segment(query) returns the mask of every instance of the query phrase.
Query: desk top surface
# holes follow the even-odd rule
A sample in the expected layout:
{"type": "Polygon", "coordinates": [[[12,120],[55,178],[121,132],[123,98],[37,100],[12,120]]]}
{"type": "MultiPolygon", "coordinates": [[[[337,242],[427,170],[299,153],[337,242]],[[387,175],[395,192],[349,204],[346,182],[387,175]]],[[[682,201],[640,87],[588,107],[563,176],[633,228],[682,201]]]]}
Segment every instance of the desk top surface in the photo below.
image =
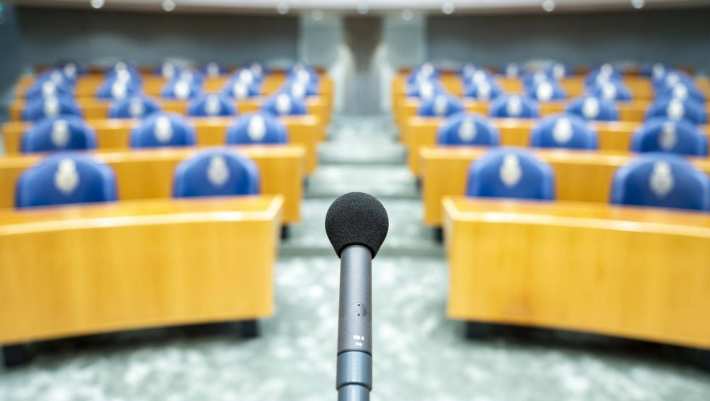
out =
{"type": "Polygon", "coordinates": [[[196,199],[171,199],[136,201],[124,201],[108,203],[58,206],[21,209],[0,209],[0,235],[20,234],[30,232],[88,228],[110,227],[141,224],[156,224],[179,223],[202,221],[239,221],[268,220],[276,218],[283,205],[283,198],[279,196],[267,196],[262,195],[242,197],[215,197],[196,199]]]}
{"type": "Polygon", "coordinates": [[[685,234],[710,238],[710,214],[700,212],[644,207],[619,206],[606,204],[569,202],[547,202],[475,199],[463,197],[446,197],[443,202],[445,211],[451,218],[461,221],[478,221],[578,226],[586,226],[590,228],[644,232],[660,232],[672,234],[685,234]]]}

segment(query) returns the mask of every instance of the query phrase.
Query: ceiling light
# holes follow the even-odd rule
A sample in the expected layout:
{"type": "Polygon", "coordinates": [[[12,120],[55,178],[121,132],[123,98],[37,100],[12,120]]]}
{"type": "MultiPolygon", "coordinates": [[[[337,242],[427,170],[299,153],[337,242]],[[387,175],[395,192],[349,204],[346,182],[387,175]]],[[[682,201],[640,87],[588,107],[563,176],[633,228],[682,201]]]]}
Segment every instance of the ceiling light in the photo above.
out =
{"type": "Polygon", "coordinates": [[[282,15],[284,15],[288,13],[289,11],[289,5],[287,1],[281,1],[277,6],[277,12],[282,15]]]}
{"type": "Polygon", "coordinates": [[[97,9],[99,9],[103,7],[105,3],[105,0],[90,0],[90,4],[92,8],[97,9]]]}
{"type": "Polygon", "coordinates": [[[413,18],[413,13],[410,9],[406,9],[402,11],[401,18],[405,21],[411,21],[413,18]]]}
{"type": "Polygon", "coordinates": [[[636,9],[640,9],[644,7],[645,5],[645,0],[631,0],[631,3],[632,7],[636,9]]]}
{"type": "Polygon", "coordinates": [[[314,10],[311,15],[312,19],[315,21],[320,21],[323,19],[324,15],[322,11],[320,10],[314,10]]]}
{"type": "Polygon", "coordinates": [[[367,3],[365,2],[360,2],[357,7],[357,12],[362,15],[366,15],[368,13],[369,9],[369,7],[367,3]]]}

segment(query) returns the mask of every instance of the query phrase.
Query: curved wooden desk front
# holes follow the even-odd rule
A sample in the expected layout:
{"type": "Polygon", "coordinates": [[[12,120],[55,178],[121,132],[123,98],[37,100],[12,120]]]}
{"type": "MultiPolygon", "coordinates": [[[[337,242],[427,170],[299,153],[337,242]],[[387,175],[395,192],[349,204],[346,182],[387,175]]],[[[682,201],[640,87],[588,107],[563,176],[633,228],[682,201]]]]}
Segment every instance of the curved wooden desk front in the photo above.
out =
{"type": "MultiPolygon", "coordinates": [[[[312,172],[317,166],[317,145],[325,135],[325,130],[319,123],[318,118],[311,116],[295,116],[280,118],[288,130],[289,142],[295,145],[302,146],[305,151],[305,165],[306,173],[312,172]]],[[[126,150],[130,148],[130,134],[133,128],[138,124],[138,120],[109,119],[107,120],[91,120],[86,122],[94,129],[97,139],[97,146],[99,150],[126,150]]],[[[219,146],[225,144],[227,130],[234,120],[233,118],[194,118],[190,120],[195,128],[198,146],[219,146]]],[[[19,154],[22,135],[26,132],[30,125],[22,122],[8,122],[3,127],[5,151],[9,154],[19,154]]]]}
{"type": "MultiPolygon", "coordinates": [[[[555,179],[556,199],[560,201],[590,202],[600,204],[608,204],[614,174],[621,167],[630,161],[636,155],[625,153],[572,151],[566,150],[536,150],[531,152],[550,165],[554,171],[555,179]]],[[[440,226],[442,222],[442,200],[448,196],[464,196],[469,168],[473,162],[487,153],[490,149],[477,147],[426,147],[421,150],[422,161],[422,191],[424,203],[424,221],[429,226],[440,226]]],[[[692,163],[703,172],[710,175],[710,159],[691,159],[692,163]]]]}
{"type": "Polygon", "coordinates": [[[709,349],[710,345],[710,320],[707,316],[710,305],[710,215],[659,209],[627,208],[599,204],[549,203],[474,200],[448,197],[444,199],[446,249],[449,261],[449,290],[448,317],[459,320],[539,326],[597,333],[709,349]]]}
{"type": "MultiPolygon", "coordinates": [[[[98,89],[104,81],[105,77],[103,73],[89,73],[79,78],[76,85],[75,95],[78,97],[94,97],[98,89]]],[[[143,73],[143,90],[147,95],[158,97],[167,81],[166,79],[159,75],[143,73]]],[[[282,71],[275,71],[266,75],[263,82],[261,90],[267,96],[274,93],[279,90],[286,80],[286,73],[282,71]]],[[[224,75],[217,77],[206,77],[203,87],[204,92],[213,93],[220,92],[231,78],[231,75],[224,75]]],[[[320,91],[331,103],[333,91],[333,82],[328,74],[319,74],[321,83],[320,87],[320,91]]],[[[34,83],[35,77],[31,75],[24,75],[19,81],[16,86],[15,97],[21,98],[30,86],[34,83]]]]}
{"type": "MultiPolygon", "coordinates": [[[[173,180],[175,169],[180,162],[192,156],[205,148],[166,148],[157,149],[134,150],[123,152],[101,152],[91,153],[96,159],[105,163],[112,168],[116,176],[119,200],[169,199],[172,195],[173,180]]],[[[300,221],[300,209],[302,198],[303,162],[304,152],[302,148],[297,146],[280,146],[246,146],[232,147],[235,151],[254,161],[259,169],[262,195],[283,195],[283,222],[288,224],[300,221]]],[[[24,171],[38,162],[43,156],[33,155],[0,157],[0,209],[14,207],[14,197],[16,182],[24,171]]]]}
{"type": "MultiPolygon", "coordinates": [[[[445,119],[434,117],[412,117],[402,132],[402,140],[407,149],[408,166],[415,175],[421,175],[421,158],[420,151],[425,147],[435,146],[437,142],[437,131],[445,119]]],[[[598,139],[598,147],[600,151],[629,152],[631,148],[632,136],[641,127],[641,123],[623,122],[593,122],[589,125],[596,131],[598,139]]],[[[499,130],[501,146],[530,147],[530,135],[534,127],[540,121],[531,119],[488,119],[499,130]]],[[[705,134],[710,136],[708,126],[703,127],[705,134]]]]}
{"type": "Polygon", "coordinates": [[[189,200],[165,200],[47,208],[28,211],[0,210],[0,322],[0,344],[10,344],[61,337],[158,326],[233,320],[250,320],[271,316],[274,308],[272,268],[276,258],[282,201],[280,196],[189,200]]]}
{"type": "MultiPolygon", "coordinates": [[[[93,98],[78,98],[76,101],[82,112],[85,119],[90,120],[108,119],[111,102],[93,98]]],[[[330,107],[322,97],[309,97],[306,102],[308,115],[316,116],[321,124],[324,131],[330,120],[330,107]]],[[[163,111],[174,113],[181,115],[187,115],[188,101],[180,100],[155,99],[163,111]]],[[[259,111],[265,98],[254,98],[254,99],[235,101],[234,104],[238,114],[245,114],[259,111]]],[[[10,121],[22,121],[22,114],[27,102],[23,99],[15,99],[11,105],[9,113],[10,121]]]]}

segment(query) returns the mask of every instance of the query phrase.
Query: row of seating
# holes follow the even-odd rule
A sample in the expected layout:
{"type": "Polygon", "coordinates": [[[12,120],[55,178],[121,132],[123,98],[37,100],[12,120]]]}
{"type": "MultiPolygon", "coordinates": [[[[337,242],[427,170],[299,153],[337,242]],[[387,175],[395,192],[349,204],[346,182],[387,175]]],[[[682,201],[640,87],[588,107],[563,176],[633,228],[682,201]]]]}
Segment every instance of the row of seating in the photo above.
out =
{"type": "MultiPolygon", "coordinates": [[[[89,150],[97,148],[97,140],[93,129],[83,119],[73,116],[44,119],[31,126],[22,136],[21,149],[23,153],[64,151],[71,150],[89,150]]],[[[143,119],[131,130],[130,147],[134,148],[192,146],[196,144],[195,128],[183,117],[175,114],[158,112],[143,119]]],[[[284,144],[289,142],[287,130],[280,120],[269,113],[259,112],[239,116],[226,128],[225,143],[234,145],[255,144],[284,144]]]]}
{"type": "MultiPolygon", "coordinates": [[[[108,166],[87,155],[61,152],[47,157],[23,173],[17,182],[15,204],[17,208],[116,201],[118,197],[114,173],[108,166]]],[[[252,161],[228,149],[211,149],[203,151],[179,164],[175,171],[173,187],[173,197],[234,196],[252,195],[260,193],[259,171],[252,161]]]]}
{"type": "MultiPolygon", "coordinates": [[[[710,178],[679,156],[660,154],[650,154],[638,157],[617,171],[613,180],[610,201],[614,204],[700,210],[710,210],[710,178]]],[[[510,198],[540,200],[555,200],[554,174],[551,167],[524,149],[503,148],[492,151],[472,164],[469,171],[466,194],[472,197],[510,198]]]]}
{"type": "MultiPolygon", "coordinates": [[[[646,122],[638,128],[632,138],[630,150],[634,152],[663,152],[691,156],[708,156],[708,136],[696,126],[683,120],[678,121],[662,118],[654,118],[646,122]]],[[[530,146],[538,148],[558,148],[588,150],[598,150],[598,141],[595,129],[584,120],[575,115],[563,114],[543,118],[535,123],[530,136],[530,146]]],[[[500,133],[484,116],[462,112],[445,119],[437,131],[437,144],[444,146],[498,146],[500,142],[500,133]]]]}

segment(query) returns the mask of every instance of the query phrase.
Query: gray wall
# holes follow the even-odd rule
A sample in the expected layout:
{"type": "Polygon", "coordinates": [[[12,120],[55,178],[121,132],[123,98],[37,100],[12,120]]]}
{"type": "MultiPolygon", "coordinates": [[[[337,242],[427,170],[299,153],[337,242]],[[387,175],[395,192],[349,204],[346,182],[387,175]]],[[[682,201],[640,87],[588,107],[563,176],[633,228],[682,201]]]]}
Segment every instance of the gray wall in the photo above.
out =
{"type": "Polygon", "coordinates": [[[13,86],[16,78],[20,72],[22,67],[20,56],[20,44],[19,31],[14,8],[9,6],[4,6],[0,15],[0,52],[0,60],[0,121],[3,121],[6,115],[6,109],[5,105],[9,99],[10,94],[10,90],[13,86]]]}
{"type": "Polygon", "coordinates": [[[298,19],[294,17],[149,13],[129,13],[82,10],[64,10],[29,8],[18,8],[18,18],[22,36],[22,58],[25,65],[48,63],[69,59],[87,63],[102,59],[119,58],[133,61],[139,64],[156,64],[169,57],[185,58],[197,62],[215,61],[232,64],[253,61],[295,61],[298,56],[298,19]]]}
{"type": "Polygon", "coordinates": [[[428,58],[432,60],[449,60],[475,62],[485,64],[499,64],[533,59],[550,58],[573,64],[594,64],[607,61],[630,60],[645,62],[659,61],[693,66],[710,72],[710,8],[692,10],[658,11],[594,14],[556,14],[538,15],[429,17],[427,24],[428,33],[427,38],[428,58]]]}

